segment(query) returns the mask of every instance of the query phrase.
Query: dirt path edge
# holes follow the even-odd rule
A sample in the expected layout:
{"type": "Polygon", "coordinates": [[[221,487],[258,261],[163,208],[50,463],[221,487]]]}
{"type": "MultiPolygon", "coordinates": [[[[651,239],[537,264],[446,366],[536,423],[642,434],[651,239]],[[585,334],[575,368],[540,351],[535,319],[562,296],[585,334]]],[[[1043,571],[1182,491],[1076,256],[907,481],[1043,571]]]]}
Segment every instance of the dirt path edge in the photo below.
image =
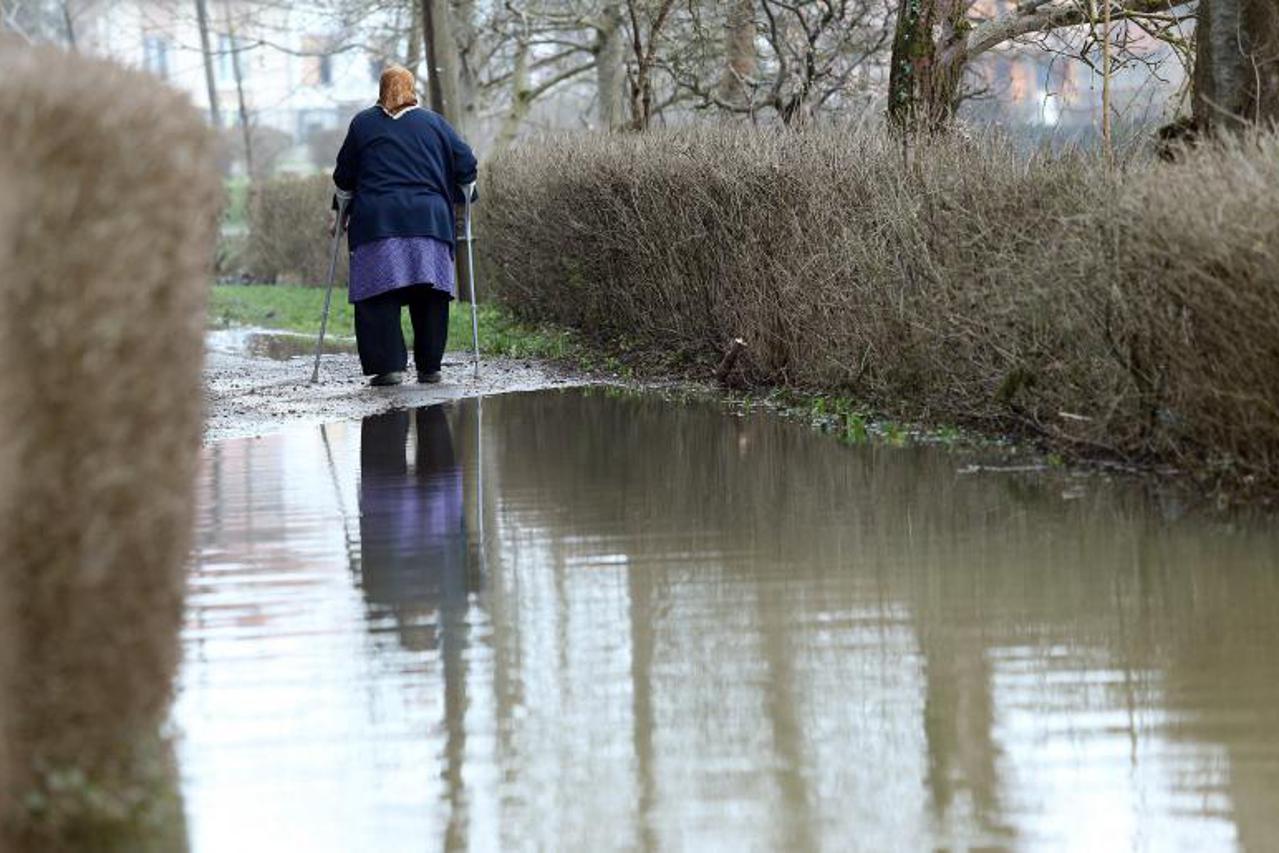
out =
{"type": "Polygon", "coordinates": [[[206,402],[204,436],[205,445],[229,439],[266,435],[298,426],[320,424],[362,417],[396,409],[411,408],[455,399],[501,393],[595,384],[599,381],[564,366],[528,359],[493,358],[484,360],[478,380],[465,353],[449,353],[444,360],[443,383],[432,385],[412,383],[413,373],[407,374],[408,383],[388,388],[369,388],[354,354],[325,355],[322,359],[318,384],[309,384],[312,362],[303,356],[284,360],[212,350],[205,355],[204,379],[206,402]]]}

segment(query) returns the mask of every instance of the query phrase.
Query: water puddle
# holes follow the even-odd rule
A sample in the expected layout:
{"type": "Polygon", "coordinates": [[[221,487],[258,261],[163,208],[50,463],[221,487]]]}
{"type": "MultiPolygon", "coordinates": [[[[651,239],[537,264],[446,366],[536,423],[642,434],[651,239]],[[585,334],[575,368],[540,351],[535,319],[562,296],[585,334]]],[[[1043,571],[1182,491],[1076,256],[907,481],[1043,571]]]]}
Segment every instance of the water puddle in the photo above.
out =
{"type": "MultiPolygon", "coordinates": [[[[284,331],[239,327],[225,329],[210,330],[206,334],[206,346],[210,351],[236,355],[246,355],[284,361],[299,357],[309,357],[315,354],[316,336],[284,331]]],[[[323,354],[347,354],[356,352],[355,341],[330,335],[325,338],[323,354]]]]}
{"type": "Polygon", "coordinates": [[[194,850],[671,849],[1216,848],[1269,846],[1279,829],[1279,534],[1265,523],[1204,521],[1097,479],[1070,486],[1032,475],[964,476],[963,461],[939,447],[842,446],[793,422],[590,390],[543,392],[473,400],[207,448],[200,486],[202,506],[176,718],[188,826],[194,850]]]}

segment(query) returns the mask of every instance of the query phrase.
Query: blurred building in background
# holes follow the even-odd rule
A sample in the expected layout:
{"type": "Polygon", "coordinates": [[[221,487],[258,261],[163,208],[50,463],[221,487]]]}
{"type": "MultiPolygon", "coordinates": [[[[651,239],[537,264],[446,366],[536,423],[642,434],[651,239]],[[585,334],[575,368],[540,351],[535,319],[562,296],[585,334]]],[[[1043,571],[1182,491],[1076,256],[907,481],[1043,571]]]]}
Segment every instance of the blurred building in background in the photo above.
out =
{"type": "Polygon", "coordinates": [[[351,32],[336,29],[333,11],[314,5],[228,4],[214,0],[204,3],[208,49],[207,66],[196,0],[179,3],[162,0],[104,0],[79,7],[63,25],[73,46],[148,71],[189,94],[193,102],[224,130],[230,171],[242,174],[246,168],[244,124],[249,125],[254,173],[309,172],[330,163],[352,114],[377,100],[377,81],[385,60],[380,50],[355,48],[351,32]]]}

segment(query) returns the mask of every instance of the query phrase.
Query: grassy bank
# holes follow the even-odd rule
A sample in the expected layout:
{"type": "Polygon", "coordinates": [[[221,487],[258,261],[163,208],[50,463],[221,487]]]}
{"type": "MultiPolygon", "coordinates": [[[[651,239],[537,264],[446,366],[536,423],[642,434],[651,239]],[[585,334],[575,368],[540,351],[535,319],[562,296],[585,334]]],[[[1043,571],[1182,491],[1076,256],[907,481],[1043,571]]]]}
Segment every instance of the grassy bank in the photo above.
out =
{"type": "Polygon", "coordinates": [[[1114,167],[1088,154],[1025,155],[997,143],[954,140],[921,147],[908,167],[892,140],[829,129],[800,134],[701,130],[629,136],[578,135],[513,150],[488,165],[481,225],[490,286],[522,320],[574,328],[608,351],[705,375],[734,336],[746,339],[741,378],[747,383],[858,399],[865,408],[924,423],[954,423],[1027,436],[1066,456],[1115,458],[1136,465],[1172,463],[1205,479],[1235,485],[1279,486],[1279,144],[1274,136],[1194,153],[1176,165],[1137,160],[1114,167]]]}
{"type": "MultiPolygon", "coordinates": [[[[212,288],[209,301],[209,325],[214,328],[248,326],[297,332],[312,335],[317,334],[323,309],[324,288],[278,285],[217,285],[212,288]]],[[[567,358],[574,354],[576,336],[570,332],[516,321],[509,311],[494,305],[481,305],[478,312],[481,349],[487,354],[515,357],[567,358]]],[[[455,302],[450,312],[449,329],[449,349],[470,349],[472,338],[471,315],[468,303],[455,302]]],[[[328,333],[338,337],[354,337],[354,314],[344,291],[334,290],[328,333]]],[[[413,340],[407,310],[402,321],[407,342],[413,340]]]]}

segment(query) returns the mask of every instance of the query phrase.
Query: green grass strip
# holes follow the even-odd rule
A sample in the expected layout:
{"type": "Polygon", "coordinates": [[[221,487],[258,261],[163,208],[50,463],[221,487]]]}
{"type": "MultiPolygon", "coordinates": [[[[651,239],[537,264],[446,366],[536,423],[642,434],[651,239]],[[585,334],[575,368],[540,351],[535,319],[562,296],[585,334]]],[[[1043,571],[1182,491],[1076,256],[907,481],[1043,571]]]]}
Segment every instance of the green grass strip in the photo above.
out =
{"type": "MultiPolygon", "coordinates": [[[[211,328],[246,326],[311,334],[318,333],[323,308],[324,288],[278,285],[217,285],[211,288],[209,304],[209,324],[211,328]]],[[[499,306],[482,304],[479,309],[480,345],[485,354],[515,357],[565,358],[573,355],[577,349],[572,332],[521,324],[499,306]]],[[[469,304],[455,301],[451,306],[449,324],[449,350],[465,350],[471,347],[471,315],[469,304]]],[[[343,290],[334,289],[328,334],[338,337],[354,337],[354,314],[343,290]]],[[[406,310],[401,318],[407,341],[412,341],[411,325],[406,310]]]]}

